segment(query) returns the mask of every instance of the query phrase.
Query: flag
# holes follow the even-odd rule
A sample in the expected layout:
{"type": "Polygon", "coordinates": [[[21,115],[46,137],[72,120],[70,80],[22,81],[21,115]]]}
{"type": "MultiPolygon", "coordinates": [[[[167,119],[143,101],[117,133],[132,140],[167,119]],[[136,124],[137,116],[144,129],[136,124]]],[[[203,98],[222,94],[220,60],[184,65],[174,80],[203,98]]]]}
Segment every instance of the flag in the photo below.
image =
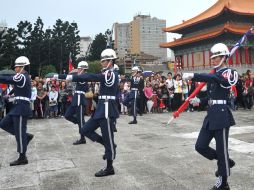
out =
{"type": "Polygon", "coordinates": [[[71,52],[69,55],[69,72],[71,72],[74,68],[72,63],[71,52]]]}
{"type": "Polygon", "coordinates": [[[231,50],[230,53],[229,57],[231,57],[235,52],[247,38],[250,34],[251,35],[253,28],[252,26],[242,37],[234,46],[231,50]]]}

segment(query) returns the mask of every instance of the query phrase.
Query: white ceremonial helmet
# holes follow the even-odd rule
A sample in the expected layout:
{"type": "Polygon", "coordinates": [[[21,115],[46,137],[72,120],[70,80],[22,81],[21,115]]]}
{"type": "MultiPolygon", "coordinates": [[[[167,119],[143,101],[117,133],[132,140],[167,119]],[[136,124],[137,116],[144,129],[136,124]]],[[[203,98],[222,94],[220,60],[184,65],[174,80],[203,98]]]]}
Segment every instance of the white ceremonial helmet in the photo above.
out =
{"type": "Polygon", "coordinates": [[[114,70],[119,71],[119,66],[116,64],[114,64],[114,70]]]}
{"type": "Polygon", "coordinates": [[[82,61],[78,63],[78,68],[84,69],[88,69],[89,67],[88,63],[86,61],[82,61]]]}
{"type": "Polygon", "coordinates": [[[19,66],[23,66],[30,65],[30,62],[28,58],[24,56],[22,56],[18,57],[15,61],[15,67],[19,66]]]}
{"type": "Polygon", "coordinates": [[[225,44],[221,43],[216,43],[218,44],[213,45],[211,49],[212,56],[210,57],[211,59],[218,56],[229,56],[230,53],[227,46],[225,44]]]}
{"type": "Polygon", "coordinates": [[[112,60],[117,59],[116,52],[112,49],[106,49],[102,51],[101,56],[101,61],[108,60],[112,60]]]}
{"type": "Polygon", "coordinates": [[[132,66],[132,72],[141,72],[141,70],[138,66],[134,66],[133,68],[132,66]]]}

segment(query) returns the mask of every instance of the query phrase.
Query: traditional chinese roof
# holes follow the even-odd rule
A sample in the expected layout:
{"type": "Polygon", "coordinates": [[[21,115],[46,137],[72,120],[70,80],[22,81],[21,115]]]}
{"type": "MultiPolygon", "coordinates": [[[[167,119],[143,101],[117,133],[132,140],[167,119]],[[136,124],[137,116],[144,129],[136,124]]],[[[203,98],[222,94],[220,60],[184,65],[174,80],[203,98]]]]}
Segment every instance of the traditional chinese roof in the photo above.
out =
{"type": "MultiPolygon", "coordinates": [[[[251,27],[248,25],[244,25],[228,24],[228,23],[220,27],[212,29],[208,31],[201,34],[198,34],[194,36],[188,37],[183,37],[175,40],[171,42],[160,44],[160,47],[165,48],[170,48],[182,45],[199,41],[211,38],[213,38],[220,35],[224,33],[230,33],[239,34],[243,34],[251,27]]],[[[254,30],[253,29],[252,34],[254,34],[254,30]]]]}
{"type": "Polygon", "coordinates": [[[226,10],[228,10],[234,13],[242,15],[254,15],[254,0],[218,0],[218,2],[216,3],[211,7],[202,13],[180,24],[174,26],[168,27],[163,29],[163,31],[168,32],[175,32],[181,29],[186,28],[192,25],[200,23],[213,18],[221,14],[226,10]]]}

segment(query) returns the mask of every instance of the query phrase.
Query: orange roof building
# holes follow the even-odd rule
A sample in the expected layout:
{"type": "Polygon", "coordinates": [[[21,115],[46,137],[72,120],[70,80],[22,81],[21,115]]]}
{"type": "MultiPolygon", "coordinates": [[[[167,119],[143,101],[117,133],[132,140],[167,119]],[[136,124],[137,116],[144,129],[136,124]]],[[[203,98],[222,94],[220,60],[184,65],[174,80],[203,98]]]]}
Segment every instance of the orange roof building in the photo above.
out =
{"type": "MultiPolygon", "coordinates": [[[[180,69],[194,70],[198,68],[210,68],[210,48],[216,43],[222,42],[231,48],[242,36],[246,31],[254,25],[254,0],[219,0],[214,5],[202,13],[180,24],[162,29],[164,32],[177,33],[182,35],[182,37],[171,42],[160,44],[160,47],[165,48],[169,48],[174,51],[176,61],[180,69]]],[[[229,59],[229,64],[236,66],[254,66],[254,37],[252,34],[248,39],[235,53],[233,57],[229,59]]],[[[254,29],[251,33],[254,34],[254,29]]]]}

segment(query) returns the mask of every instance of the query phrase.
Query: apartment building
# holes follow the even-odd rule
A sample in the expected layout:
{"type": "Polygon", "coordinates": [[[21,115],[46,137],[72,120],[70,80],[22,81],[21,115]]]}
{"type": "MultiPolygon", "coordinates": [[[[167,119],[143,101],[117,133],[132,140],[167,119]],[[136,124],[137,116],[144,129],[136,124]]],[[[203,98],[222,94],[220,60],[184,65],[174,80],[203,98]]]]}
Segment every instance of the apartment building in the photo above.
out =
{"type": "Polygon", "coordinates": [[[116,23],[114,25],[115,47],[117,50],[119,58],[124,57],[127,53],[132,54],[152,56],[154,57],[154,59],[166,60],[167,56],[167,49],[160,48],[159,44],[166,41],[166,33],[161,30],[166,27],[166,20],[158,19],[154,17],[153,18],[149,15],[142,15],[138,14],[140,15],[135,16],[131,22],[122,24],[116,23]]]}

